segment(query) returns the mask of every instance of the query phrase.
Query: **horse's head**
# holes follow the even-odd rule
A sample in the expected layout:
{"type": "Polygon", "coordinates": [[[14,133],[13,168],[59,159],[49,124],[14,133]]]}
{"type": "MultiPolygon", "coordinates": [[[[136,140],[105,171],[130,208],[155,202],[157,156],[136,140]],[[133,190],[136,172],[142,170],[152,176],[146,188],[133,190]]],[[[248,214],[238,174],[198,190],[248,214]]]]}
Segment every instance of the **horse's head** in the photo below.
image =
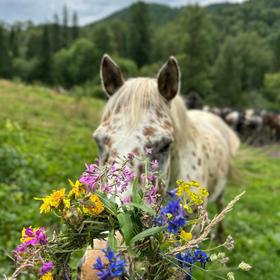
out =
{"type": "MultiPolygon", "coordinates": [[[[138,156],[144,155],[146,150],[150,148],[152,152],[150,156],[152,160],[157,160],[159,164],[160,169],[167,174],[169,169],[171,154],[171,147],[174,140],[174,122],[171,113],[171,101],[176,95],[179,90],[180,80],[180,74],[178,65],[174,57],[170,57],[168,61],[160,69],[156,79],[146,78],[135,78],[125,81],[120,69],[117,65],[108,55],[104,55],[101,64],[101,77],[103,87],[109,98],[100,125],[96,130],[93,135],[99,148],[99,154],[102,162],[112,162],[116,160],[117,156],[125,156],[129,154],[134,154],[138,156]]],[[[141,167],[134,166],[135,170],[141,167]]]]}

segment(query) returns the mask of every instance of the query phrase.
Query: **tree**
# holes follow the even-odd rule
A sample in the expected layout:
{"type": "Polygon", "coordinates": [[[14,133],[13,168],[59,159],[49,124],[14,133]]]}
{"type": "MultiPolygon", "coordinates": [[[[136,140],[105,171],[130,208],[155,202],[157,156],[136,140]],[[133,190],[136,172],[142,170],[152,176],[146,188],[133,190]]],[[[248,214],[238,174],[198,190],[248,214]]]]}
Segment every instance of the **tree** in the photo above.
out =
{"type": "Polygon", "coordinates": [[[8,51],[7,42],[7,40],[4,27],[3,28],[0,24],[0,77],[7,78],[11,77],[12,73],[12,61],[10,55],[8,51]]]}
{"type": "Polygon", "coordinates": [[[102,54],[107,53],[111,54],[115,52],[115,47],[113,33],[112,31],[107,24],[101,24],[96,27],[93,32],[93,40],[98,50],[100,55],[104,55],[102,54]]]}
{"type": "Polygon", "coordinates": [[[11,51],[12,55],[14,58],[18,56],[19,55],[18,40],[18,30],[16,26],[12,26],[10,31],[9,38],[9,48],[11,51]]]}
{"type": "Polygon", "coordinates": [[[205,97],[211,90],[210,67],[211,63],[213,60],[214,51],[215,29],[211,19],[208,14],[206,9],[196,6],[188,6],[182,13],[179,19],[179,25],[183,28],[184,32],[183,52],[186,56],[186,62],[183,67],[182,80],[183,93],[187,93],[191,91],[195,91],[201,93],[205,97]]]}
{"type": "Polygon", "coordinates": [[[61,35],[62,36],[61,28],[59,20],[59,16],[56,14],[54,14],[54,22],[52,26],[51,33],[51,40],[52,52],[54,52],[54,53],[61,49],[62,41],[61,35]]]}
{"type": "Polygon", "coordinates": [[[33,29],[28,32],[26,39],[26,50],[25,55],[27,59],[31,59],[35,57],[38,57],[39,55],[41,44],[41,30],[37,30],[33,29]]]}
{"type": "Polygon", "coordinates": [[[228,37],[224,43],[222,47],[214,67],[214,90],[216,93],[215,100],[219,105],[233,107],[240,105],[242,102],[241,74],[241,69],[242,67],[237,44],[234,38],[228,37]]]}
{"type": "Polygon", "coordinates": [[[280,104],[280,72],[276,72],[278,73],[270,73],[265,75],[263,92],[265,97],[265,98],[269,100],[273,106],[273,108],[277,109],[279,112],[280,104]]]}
{"type": "Polygon", "coordinates": [[[68,46],[69,42],[69,32],[68,23],[69,25],[68,20],[69,22],[68,17],[68,9],[66,5],[64,5],[63,8],[63,21],[62,25],[63,23],[62,30],[62,46],[64,47],[68,46]]]}
{"type": "Polygon", "coordinates": [[[264,74],[272,69],[272,53],[268,46],[267,42],[260,37],[257,33],[253,32],[247,33],[239,33],[236,37],[236,44],[238,47],[238,53],[242,62],[241,75],[242,91],[248,91],[253,90],[261,88],[263,84],[264,74]]]}
{"type": "Polygon", "coordinates": [[[150,38],[149,13],[148,7],[145,3],[140,1],[132,6],[131,9],[130,27],[129,34],[129,48],[130,58],[134,60],[139,67],[147,64],[150,62],[151,42],[150,38]]]}
{"type": "Polygon", "coordinates": [[[100,58],[96,46],[92,42],[84,38],[76,40],[71,47],[67,49],[63,49],[56,53],[54,57],[54,75],[56,79],[56,83],[58,83],[68,88],[74,85],[81,84],[87,81],[92,79],[99,74],[99,60],[100,58]]]}
{"type": "Polygon", "coordinates": [[[76,41],[74,40],[78,39],[79,35],[79,31],[78,16],[77,12],[74,12],[72,18],[72,27],[71,32],[72,30],[71,34],[72,32],[72,41],[76,41]]]}
{"type": "Polygon", "coordinates": [[[37,79],[44,82],[48,84],[52,82],[52,62],[50,41],[49,32],[49,27],[45,24],[43,31],[42,37],[41,38],[41,42],[40,53],[38,59],[38,63],[35,75],[36,79],[37,79]]]}

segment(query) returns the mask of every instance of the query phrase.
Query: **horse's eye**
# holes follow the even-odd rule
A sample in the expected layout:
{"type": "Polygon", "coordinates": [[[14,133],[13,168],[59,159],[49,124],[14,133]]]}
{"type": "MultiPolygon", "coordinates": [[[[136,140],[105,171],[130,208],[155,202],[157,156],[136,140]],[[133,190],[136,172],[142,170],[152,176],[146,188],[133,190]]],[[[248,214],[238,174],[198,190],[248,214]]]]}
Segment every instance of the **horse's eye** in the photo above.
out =
{"type": "Polygon", "coordinates": [[[160,148],[158,151],[158,153],[164,153],[168,152],[169,148],[170,148],[171,142],[168,142],[166,143],[161,147],[160,148]]]}

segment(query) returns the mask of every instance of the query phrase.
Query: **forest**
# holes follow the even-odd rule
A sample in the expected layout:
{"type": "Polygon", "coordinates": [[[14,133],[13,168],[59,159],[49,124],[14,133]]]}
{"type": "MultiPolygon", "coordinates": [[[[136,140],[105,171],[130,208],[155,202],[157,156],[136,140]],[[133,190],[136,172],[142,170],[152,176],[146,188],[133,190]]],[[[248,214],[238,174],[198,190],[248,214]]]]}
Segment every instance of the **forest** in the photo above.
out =
{"type": "Polygon", "coordinates": [[[160,66],[170,55],[174,55],[180,64],[182,78],[181,91],[184,96],[194,91],[200,95],[204,104],[241,108],[250,107],[259,110],[263,109],[279,111],[280,101],[280,2],[276,0],[251,0],[238,4],[215,4],[204,7],[195,5],[178,8],[172,8],[162,5],[139,2],[102,20],[83,26],[79,25],[78,14],[64,6],[62,13],[53,15],[53,20],[37,26],[30,21],[11,24],[0,23],[0,78],[19,80],[25,83],[41,84],[58,89],[63,93],[66,88],[74,97],[87,96],[104,98],[99,79],[99,64],[103,53],[108,53],[119,63],[126,77],[141,76],[155,76],[160,66]]]}

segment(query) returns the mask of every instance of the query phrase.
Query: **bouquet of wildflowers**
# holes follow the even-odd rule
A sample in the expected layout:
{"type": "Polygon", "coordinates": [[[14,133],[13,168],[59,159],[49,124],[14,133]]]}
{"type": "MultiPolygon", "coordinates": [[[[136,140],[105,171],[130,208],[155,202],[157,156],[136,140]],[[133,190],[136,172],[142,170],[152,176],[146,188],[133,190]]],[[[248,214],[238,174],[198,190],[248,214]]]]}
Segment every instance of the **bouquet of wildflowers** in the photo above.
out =
{"type": "MultiPolygon", "coordinates": [[[[205,269],[208,262],[214,262],[224,264],[228,259],[224,253],[208,255],[206,250],[202,250],[204,241],[207,240],[211,231],[233,207],[243,194],[233,199],[223,211],[210,220],[206,211],[202,206],[208,194],[207,190],[195,181],[186,182],[182,180],[177,180],[175,188],[165,193],[160,192],[165,186],[164,180],[158,169],[158,164],[157,160],[150,161],[148,157],[142,159],[129,155],[112,164],[101,166],[98,162],[86,165],[86,170],[76,182],[69,181],[70,187],[56,190],[46,197],[34,199],[42,201],[39,211],[43,214],[51,212],[61,219],[63,226],[60,233],[49,238],[44,228],[34,228],[30,226],[22,230],[21,242],[14,252],[17,268],[14,273],[9,279],[16,279],[19,274],[28,271],[38,275],[41,280],[62,279],[71,279],[71,271],[69,265],[71,255],[74,251],[92,244],[94,239],[105,239],[108,245],[102,251],[107,260],[104,264],[99,256],[96,262],[92,264],[92,268],[98,271],[99,278],[103,280],[122,278],[123,279],[181,279],[191,279],[194,268],[205,269]],[[136,159],[142,167],[143,173],[138,176],[129,168],[136,159]],[[122,237],[117,241],[117,234],[122,237]]],[[[223,246],[229,250],[233,249],[233,239],[229,236],[225,243],[221,244],[218,248],[223,246]]],[[[240,269],[249,270],[251,266],[242,262],[240,269]]],[[[228,272],[228,279],[234,279],[233,272],[228,272]]]]}

